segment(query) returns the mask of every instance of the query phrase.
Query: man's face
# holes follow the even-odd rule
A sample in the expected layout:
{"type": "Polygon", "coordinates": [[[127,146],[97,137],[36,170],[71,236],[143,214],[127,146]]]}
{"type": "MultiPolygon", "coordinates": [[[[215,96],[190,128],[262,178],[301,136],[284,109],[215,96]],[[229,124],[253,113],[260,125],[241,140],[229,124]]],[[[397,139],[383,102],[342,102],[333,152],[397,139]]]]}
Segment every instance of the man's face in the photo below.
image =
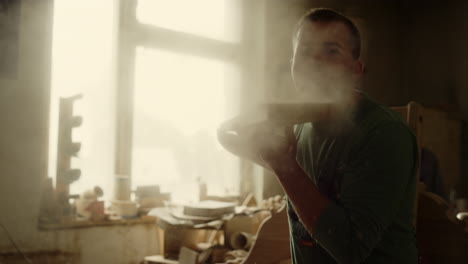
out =
{"type": "Polygon", "coordinates": [[[348,28],[342,22],[331,22],[327,23],[306,21],[299,29],[295,43],[291,69],[294,83],[300,94],[310,100],[325,102],[340,102],[349,98],[352,91],[355,87],[362,73],[362,65],[360,61],[353,58],[353,38],[348,28]]]}

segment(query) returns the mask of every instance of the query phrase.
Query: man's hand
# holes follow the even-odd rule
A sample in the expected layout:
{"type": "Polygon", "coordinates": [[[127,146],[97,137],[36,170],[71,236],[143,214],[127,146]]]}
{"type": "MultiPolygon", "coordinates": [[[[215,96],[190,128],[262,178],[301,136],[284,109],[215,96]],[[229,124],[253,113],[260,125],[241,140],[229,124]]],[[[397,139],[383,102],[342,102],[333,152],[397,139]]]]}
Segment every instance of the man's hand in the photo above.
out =
{"type": "Polygon", "coordinates": [[[237,129],[237,137],[245,139],[245,141],[238,141],[238,143],[243,142],[245,146],[237,148],[243,149],[244,148],[249,150],[242,153],[250,153],[250,159],[255,161],[262,166],[272,170],[276,175],[280,183],[292,204],[301,221],[309,232],[312,234],[317,221],[323,210],[327,207],[330,202],[326,197],[321,194],[317,187],[298,163],[296,160],[297,144],[292,126],[279,128],[268,124],[264,124],[237,129]]]}
{"type": "Polygon", "coordinates": [[[283,174],[297,170],[299,166],[296,160],[297,143],[292,126],[281,128],[272,128],[263,131],[259,131],[256,137],[253,137],[256,142],[252,142],[252,144],[257,144],[260,158],[266,164],[279,176],[283,174]]]}
{"type": "Polygon", "coordinates": [[[291,173],[292,169],[300,168],[296,161],[296,152],[297,146],[295,137],[292,126],[282,127],[274,125],[270,123],[264,123],[253,125],[240,125],[240,121],[236,118],[224,123],[218,130],[218,140],[227,150],[236,155],[249,160],[269,170],[271,170],[280,176],[287,172],[291,173]]]}

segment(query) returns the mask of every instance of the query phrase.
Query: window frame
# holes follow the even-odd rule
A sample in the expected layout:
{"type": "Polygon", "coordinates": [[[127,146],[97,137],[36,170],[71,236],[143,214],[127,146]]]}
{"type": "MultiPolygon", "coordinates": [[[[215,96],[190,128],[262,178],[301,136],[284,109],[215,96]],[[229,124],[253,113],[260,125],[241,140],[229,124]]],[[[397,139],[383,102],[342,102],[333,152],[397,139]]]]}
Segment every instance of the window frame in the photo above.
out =
{"type": "MultiPolygon", "coordinates": [[[[178,32],[157,26],[140,23],[136,16],[137,0],[120,1],[118,25],[119,30],[116,87],[117,91],[116,106],[115,175],[132,175],[132,146],[134,105],[134,72],[137,47],[156,48],[178,53],[183,53],[206,58],[212,58],[231,63],[239,67],[240,71],[240,98],[245,98],[245,88],[249,78],[252,78],[252,65],[249,61],[251,56],[246,50],[255,41],[249,33],[248,21],[243,17],[253,17],[246,12],[255,13],[247,8],[248,0],[239,0],[239,6],[243,19],[240,42],[235,43],[212,39],[188,33],[178,32]]],[[[241,196],[252,189],[251,185],[240,184],[246,176],[244,171],[251,171],[242,159],[239,164],[239,184],[241,196]]],[[[239,102],[241,107],[244,102],[239,102]]]]}

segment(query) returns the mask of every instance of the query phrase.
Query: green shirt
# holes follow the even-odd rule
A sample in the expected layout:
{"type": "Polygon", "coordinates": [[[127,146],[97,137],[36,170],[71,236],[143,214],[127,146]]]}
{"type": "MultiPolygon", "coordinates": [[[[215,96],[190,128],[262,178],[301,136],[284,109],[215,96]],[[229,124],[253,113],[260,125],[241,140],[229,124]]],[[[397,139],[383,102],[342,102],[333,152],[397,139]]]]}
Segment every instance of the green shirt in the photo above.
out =
{"type": "Polygon", "coordinates": [[[417,254],[415,234],[413,224],[418,153],[415,137],[397,113],[372,101],[367,95],[363,94],[358,106],[352,116],[352,122],[340,127],[326,130],[322,129],[320,124],[307,123],[296,126],[295,131],[298,143],[297,161],[323,194],[333,201],[324,209],[318,219],[313,234],[309,234],[298,218],[291,203],[288,203],[288,211],[291,241],[291,250],[293,263],[366,263],[381,264],[386,263],[413,264],[417,263],[417,254]]]}

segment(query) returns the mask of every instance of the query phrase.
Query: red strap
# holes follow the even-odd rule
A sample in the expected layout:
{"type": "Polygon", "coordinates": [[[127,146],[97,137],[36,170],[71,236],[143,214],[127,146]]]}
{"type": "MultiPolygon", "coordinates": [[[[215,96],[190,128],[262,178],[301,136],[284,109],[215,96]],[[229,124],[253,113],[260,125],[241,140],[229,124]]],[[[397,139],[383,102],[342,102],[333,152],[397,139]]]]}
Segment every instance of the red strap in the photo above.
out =
{"type": "Polygon", "coordinates": [[[314,246],[314,242],[313,241],[301,240],[300,239],[299,244],[302,246],[312,247],[314,246]]]}

